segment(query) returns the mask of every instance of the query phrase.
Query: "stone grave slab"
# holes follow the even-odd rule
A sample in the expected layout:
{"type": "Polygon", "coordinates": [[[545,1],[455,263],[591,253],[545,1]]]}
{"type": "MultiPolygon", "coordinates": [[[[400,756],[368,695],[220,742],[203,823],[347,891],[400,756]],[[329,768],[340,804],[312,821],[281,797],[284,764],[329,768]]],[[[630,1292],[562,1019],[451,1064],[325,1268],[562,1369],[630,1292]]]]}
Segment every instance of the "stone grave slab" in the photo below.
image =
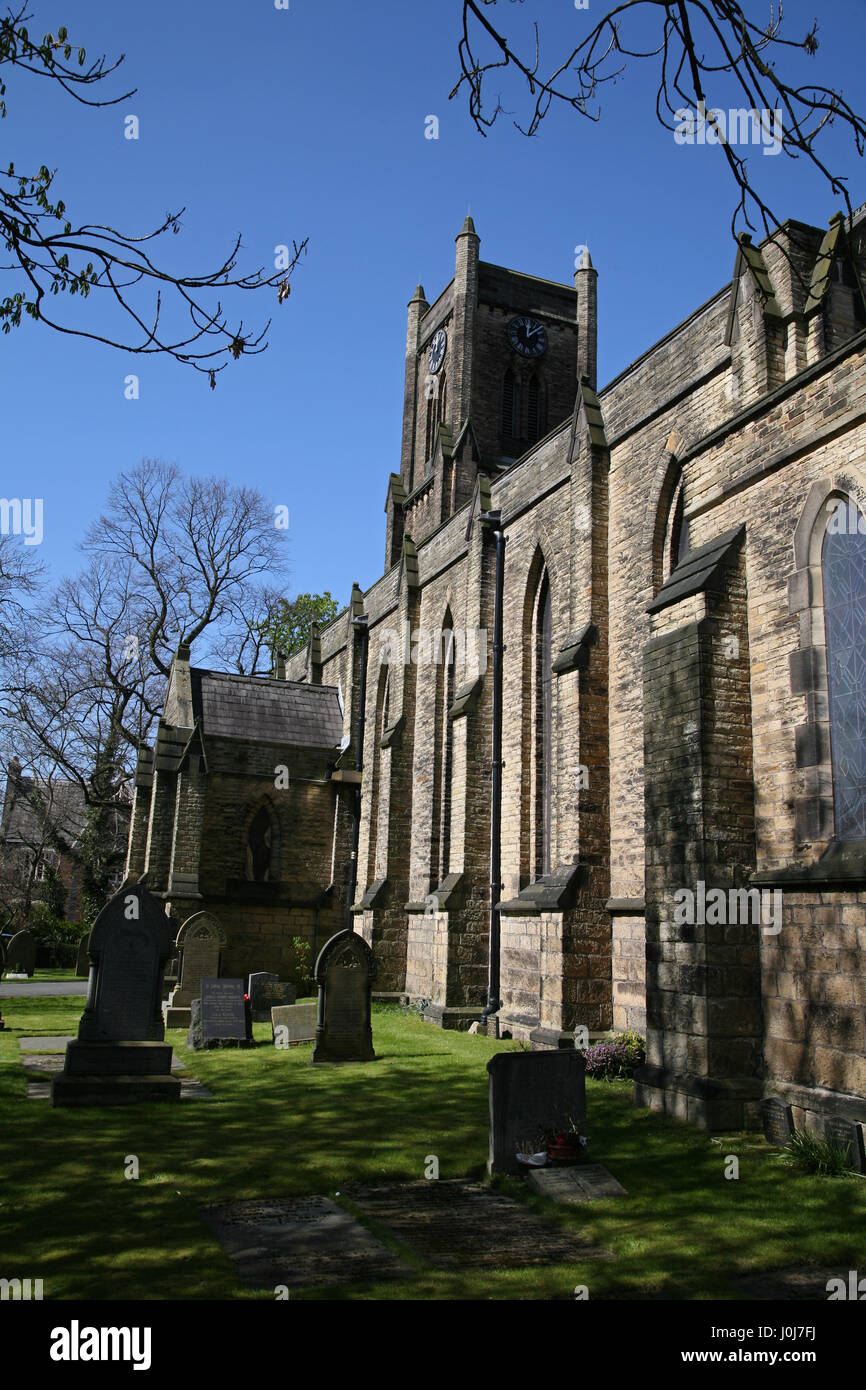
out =
{"type": "Polygon", "coordinates": [[[179,956],[179,970],[178,983],[169,996],[166,1012],[166,1027],[189,1027],[191,1021],[190,1010],[193,999],[201,996],[201,981],[205,978],[216,978],[219,974],[220,954],[227,944],[227,936],[219,920],[210,913],[201,911],[186,920],[178,931],[176,945],[179,956]]]}
{"type": "Polygon", "coordinates": [[[55,1052],[65,1053],[67,1044],[74,1039],[69,1035],[41,1035],[32,1037],[20,1038],[18,1041],[19,1049],[24,1052],[30,1052],[43,1054],[55,1052]]]}
{"type": "Polygon", "coordinates": [[[9,977],[32,977],[35,971],[36,951],[36,942],[31,933],[27,929],[17,932],[8,944],[6,952],[5,969],[9,977]]]}
{"type": "Polygon", "coordinates": [[[310,1002],[279,1007],[271,1009],[271,1019],[274,1044],[278,1047],[288,1047],[304,1043],[313,1042],[315,1038],[317,1007],[315,1003],[310,1002]]]}
{"type": "Polygon", "coordinates": [[[855,1171],[862,1174],[866,1173],[866,1155],[864,1149],[863,1126],[856,1122],[849,1121],[841,1117],[830,1117],[825,1122],[825,1136],[828,1142],[832,1142],[844,1152],[847,1148],[849,1162],[855,1171]]]}
{"type": "Polygon", "coordinates": [[[627,1191],[602,1164],[582,1164],[571,1167],[548,1167],[528,1170],[526,1180],[529,1187],[539,1194],[561,1204],[570,1205],[627,1195],[627,1191]]]}
{"type": "MultiPolygon", "coordinates": [[[[52,1081],[54,1077],[62,1072],[64,1067],[64,1056],[59,1053],[36,1053],[28,1050],[22,1059],[26,1076],[29,1077],[26,1094],[28,1099],[49,1100],[51,1096],[52,1081]]],[[[213,1092],[194,1078],[180,1076],[180,1100],[213,1098],[213,1092]]],[[[171,1065],[171,1072],[176,1073],[185,1071],[185,1065],[181,1060],[174,1058],[171,1065]]],[[[47,1043],[57,1039],[46,1038],[29,1040],[47,1043]]]]}
{"type": "Polygon", "coordinates": [[[178,1100],[181,1083],[171,1075],[171,1047],[165,1045],[161,1007],[162,973],[171,948],[171,928],[162,903],[140,885],[121,888],[100,911],[90,935],[91,968],[86,999],[77,1037],[67,1044],[64,1069],[52,1082],[53,1105],[114,1105],[154,1099],[178,1100]]]}
{"type": "Polygon", "coordinates": [[[352,1189],[348,1194],[364,1214],[382,1225],[417,1255],[438,1269],[477,1268],[506,1268],[510,1266],[547,1265],[611,1257],[608,1253],[576,1232],[563,1229],[545,1220],[524,1204],[493,1191],[483,1185],[462,1180],[420,1180],[414,1182],[352,1189]]]}
{"type": "Polygon", "coordinates": [[[732,1285],[740,1295],[748,1299],[763,1301],[817,1301],[826,1302],[828,1298],[827,1284],[831,1278],[843,1278],[847,1287],[849,1280],[849,1269],[806,1266],[795,1266],[764,1272],[754,1273],[735,1280],[732,1285]]]}
{"type": "Polygon", "coordinates": [[[760,1107],[763,1130],[766,1141],[774,1147],[785,1148],[794,1133],[794,1127],[791,1107],[774,1098],[765,1098],[761,1103],[760,1107]]]}
{"type": "Polygon", "coordinates": [[[319,996],[313,1063],[331,1062],[374,1061],[371,1024],[371,996],[376,967],[371,948],[361,936],[349,929],[336,934],[323,947],[316,962],[315,973],[319,996]]]}
{"type": "Polygon", "coordinates": [[[517,1173],[523,1171],[517,1159],[517,1152],[537,1152],[542,1146],[542,1135],[584,1120],[586,1107],[585,1092],[585,1064],[583,1056],[572,1048],[553,1051],[499,1053],[488,1061],[489,1087],[490,1141],[488,1172],[517,1173]]]}
{"type": "Polygon", "coordinates": [[[297,990],[293,982],[279,980],[278,975],[268,972],[256,972],[249,976],[248,991],[250,1003],[252,1022],[271,1022],[271,1010],[275,1007],[295,1005],[297,990]]]}
{"type": "Polygon", "coordinates": [[[413,1271],[349,1214],[329,1198],[313,1197],[287,1200],[246,1201],[204,1208],[201,1214],[239,1270],[240,1278],[253,1287],[274,1289],[278,1284],[293,1288],[361,1283],[366,1284],[379,1280],[411,1276],[413,1271]]]}

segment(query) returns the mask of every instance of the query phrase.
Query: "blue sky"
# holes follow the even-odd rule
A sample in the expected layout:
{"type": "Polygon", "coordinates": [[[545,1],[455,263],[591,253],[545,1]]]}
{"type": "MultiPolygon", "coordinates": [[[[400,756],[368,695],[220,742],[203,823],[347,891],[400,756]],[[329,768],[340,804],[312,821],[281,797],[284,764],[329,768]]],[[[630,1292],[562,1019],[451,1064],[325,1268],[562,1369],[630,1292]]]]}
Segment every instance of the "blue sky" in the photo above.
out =
{"type": "MultiPolygon", "coordinates": [[[[20,170],[49,164],[73,222],[107,223],[134,234],[152,229],[168,211],[186,206],[182,232],[158,254],[166,265],[194,273],[217,264],[241,232],[243,267],[271,266],[276,245],[310,239],[284,306],[269,291],[229,301],[251,327],[273,314],[268,353],[230,364],[212,392],[203,377],[169,360],[129,355],[30,323],[0,340],[0,391],[6,424],[2,495],[44,498],[42,558],[58,576],[79,566],[78,543],[103,504],[110,479],[147,456],[175,461],[190,473],[214,474],[253,485],[290,512],[290,592],[328,590],[345,602],[354,578],[366,589],[382,570],[387,473],[399,467],[406,304],[420,279],[431,301],[453,274],[454,239],[470,206],[486,260],[570,284],[575,244],[588,243],[599,275],[599,375],[602,385],[707,298],[731,275],[734,253],[729,231],[735,193],[718,148],[680,146],[654,121],[654,62],[636,63],[604,93],[601,120],[592,124],[569,112],[552,113],[533,140],[524,139],[504,116],[485,140],[472,127],[464,98],[447,99],[459,72],[460,0],[360,4],[353,0],[294,0],[280,12],[270,0],[153,0],[138,6],[100,0],[34,1],[31,34],[66,26],[89,55],[128,56],[106,91],[139,90],[116,108],[86,110],[38,80],[7,71],[9,116],[0,125],[0,155],[20,170]],[[139,117],[140,139],[124,140],[124,116],[139,117]],[[139,400],[124,398],[128,373],[140,377],[139,400]],[[424,138],[428,115],[439,116],[439,140],[424,138]]],[[[866,49],[864,0],[832,0],[819,8],[818,56],[792,58],[802,78],[841,88],[854,107],[864,107],[862,54],[866,49]]],[[[840,202],[805,165],[755,150],[752,160],[780,214],[824,224],[840,202]]],[[[603,13],[602,0],[579,12],[566,0],[499,1],[490,15],[513,27],[538,17],[545,52],[559,53],[603,13]]],[[[866,171],[838,130],[827,132],[855,205],[866,200],[866,171]]],[[[812,0],[785,0],[785,34],[801,39],[816,16],[812,0]]],[[[522,111],[523,93],[502,83],[504,105],[522,111]]],[[[109,322],[92,296],[87,306],[97,326],[109,322]]],[[[770,5],[754,0],[748,12],[763,21],[770,5]]]]}

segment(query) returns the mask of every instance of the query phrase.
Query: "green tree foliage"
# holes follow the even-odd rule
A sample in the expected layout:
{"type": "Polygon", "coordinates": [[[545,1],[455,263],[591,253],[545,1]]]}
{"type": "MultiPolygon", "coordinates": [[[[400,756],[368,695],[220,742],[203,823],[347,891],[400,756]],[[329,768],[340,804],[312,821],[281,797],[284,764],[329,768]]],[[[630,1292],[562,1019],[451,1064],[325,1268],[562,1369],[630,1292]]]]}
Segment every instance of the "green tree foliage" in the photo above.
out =
{"type": "Polygon", "coordinates": [[[339,612],[339,605],[328,590],[321,595],[306,593],[297,595],[293,600],[280,600],[274,616],[266,626],[266,640],[273,650],[287,657],[304,648],[308,641],[314,623],[322,627],[332,622],[339,612]]]}

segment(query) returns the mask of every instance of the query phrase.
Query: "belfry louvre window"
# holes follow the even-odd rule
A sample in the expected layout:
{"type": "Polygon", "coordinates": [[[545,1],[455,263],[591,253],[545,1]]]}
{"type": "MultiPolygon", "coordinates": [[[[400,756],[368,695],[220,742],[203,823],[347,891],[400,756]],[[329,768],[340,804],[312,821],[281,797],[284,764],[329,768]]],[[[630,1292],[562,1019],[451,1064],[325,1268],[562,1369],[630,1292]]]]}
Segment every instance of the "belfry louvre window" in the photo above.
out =
{"type": "Polygon", "coordinates": [[[444,374],[440,377],[432,377],[432,394],[428,397],[426,419],[425,453],[426,461],[430,460],[435,450],[439,422],[445,423],[445,412],[447,404],[447,381],[444,374]]]}
{"type": "Polygon", "coordinates": [[[866,839],[866,533],[866,522],[853,502],[839,502],[825,534],[822,551],[822,571],[827,664],[827,677],[835,830],[836,840],[866,839]]]}
{"type": "Polygon", "coordinates": [[[502,434],[505,439],[512,439],[516,434],[515,407],[516,400],[515,379],[512,371],[509,367],[505,374],[503,384],[502,413],[502,434]]]}
{"type": "Polygon", "coordinates": [[[533,374],[528,384],[527,403],[527,434],[529,442],[533,443],[541,437],[546,431],[546,417],[543,387],[537,374],[533,374]]]}

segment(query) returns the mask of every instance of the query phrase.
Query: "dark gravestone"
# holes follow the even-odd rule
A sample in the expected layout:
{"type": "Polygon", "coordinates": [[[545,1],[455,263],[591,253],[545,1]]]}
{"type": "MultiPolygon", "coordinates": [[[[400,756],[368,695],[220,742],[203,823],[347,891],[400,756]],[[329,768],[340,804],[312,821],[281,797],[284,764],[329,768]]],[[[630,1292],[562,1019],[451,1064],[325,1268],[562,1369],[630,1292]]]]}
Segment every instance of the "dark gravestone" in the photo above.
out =
{"type": "Polygon", "coordinates": [[[318,1010],[313,1063],[329,1062],[369,1061],[374,1059],[371,1024],[371,990],[376,968],[372,950],[363,938],[350,930],[344,930],[330,939],[322,949],[316,962],[315,977],[318,987],[318,1010]]]}
{"type": "Polygon", "coordinates": [[[34,974],[36,959],[36,942],[29,930],[22,930],[12,937],[7,948],[5,967],[7,974],[20,974],[30,976],[34,974]]]}
{"type": "Polygon", "coordinates": [[[202,1038],[201,1019],[201,998],[193,1000],[190,1006],[190,1023],[187,1034],[187,1047],[200,1051],[204,1046],[202,1038]]]}
{"type": "Polygon", "coordinates": [[[832,1117],[825,1120],[825,1136],[827,1141],[832,1143],[843,1152],[847,1152],[848,1161],[853,1169],[862,1174],[866,1173],[866,1156],[864,1150],[863,1129],[860,1124],[838,1117],[832,1117]]]}
{"type": "Polygon", "coordinates": [[[532,1153],[544,1147],[545,1139],[556,1131],[581,1124],[585,1116],[585,1063],[582,1054],[570,1048],[553,1051],[499,1053],[487,1063],[489,1079],[490,1135],[489,1172],[521,1172],[516,1154],[528,1148],[532,1153]]]}
{"type": "Polygon", "coordinates": [[[291,982],[280,982],[278,975],[267,972],[259,972],[250,975],[248,990],[252,1018],[252,1022],[271,1022],[271,1008],[295,1004],[297,987],[291,982]]]}
{"type": "Polygon", "coordinates": [[[760,1105],[764,1136],[767,1142],[779,1148],[784,1148],[790,1140],[794,1132],[794,1128],[791,1107],[773,1098],[767,1098],[762,1101],[760,1105]]]}
{"type": "Polygon", "coordinates": [[[86,978],[89,974],[90,967],[89,956],[89,933],[86,933],[81,939],[79,943],[76,965],[76,976],[86,978]]]}
{"type": "Polygon", "coordinates": [[[251,1041],[251,1029],[243,979],[225,978],[221,979],[202,979],[201,984],[201,1046],[205,1048],[228,1046],[247,1046],[251,1041]]]}
{"type": "Polygon", "coordinates": [[[153,1099],[180,1099],[180,1083],[170,1075],[172,1049],[165,1045],[161,1003],[163,970],[172,946],[172,929],[162,903],[140,885],[122,888],[99,913],[90,935],[89,950],[92,963],[85,1006],[76,1039],[67,1045],[64,1069],[52,1082],[53,1105],[101,1105],[153,1099]]]}

